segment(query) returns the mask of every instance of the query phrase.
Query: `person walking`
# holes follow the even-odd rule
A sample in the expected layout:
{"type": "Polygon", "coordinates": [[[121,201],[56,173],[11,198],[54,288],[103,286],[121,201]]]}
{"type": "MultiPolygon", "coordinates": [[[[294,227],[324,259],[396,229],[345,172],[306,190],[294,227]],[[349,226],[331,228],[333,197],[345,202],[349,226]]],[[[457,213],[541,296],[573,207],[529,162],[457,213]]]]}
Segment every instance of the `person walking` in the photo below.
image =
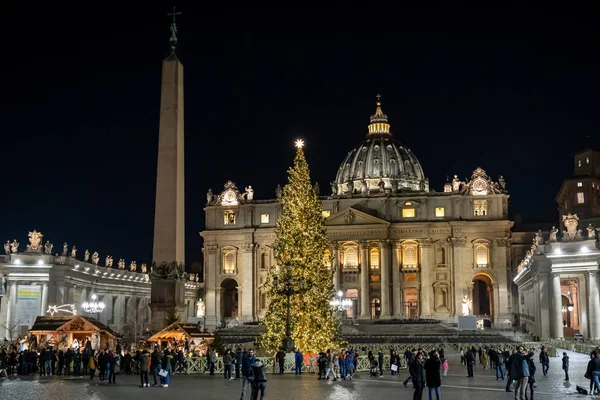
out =
{"type": "Polygon", "coordinates": [[[544,376],[547,376],[548,371],[549,367],[549,357],[547,351],[547,347],[543,346],[542,345],[539,357],[540,364],[542,365],[542,372],[544,376]]]}
{"type": "Polygon", "coordinates": [[[562,363],[562,369],[564,370],[565,374],[565,381],[569,381],[569,377],[568,373],[569,367],[569,357],[566,352],[563,352],[562,363]]]}
{"type": "Polygon", "coordinates": [[[355,367],[354,359],[355,353],[351,350],[349,350],[346,354],[346,375],[349,380],[352,380],[353,374],[355,367]]]}
{"type": "Polygon", "coordinates": [[[410,352],[406,353],[405,354],[405,358],[407,363],[406,366],[409,372],[408,376],[403,382],[404,387],[408,387],[407,386],[408,381],[413,379],[413,375],[411,371],[413,371],[411,369],[412,365],[416,359],[417,351],[417,350],[413,348],[410,352]]]}
{"type": "Polygon", "coordinates": [[[252,391],[251,400],[258,400],[258,396],[259,390],[261,395],[259,400],[265,400],[265,394],[267,386],[267,378],[265,369],[264,365],[259,359],[255,359],[254,363],[251,365],[250,374],[250,378],[252,382],[252,391]]]}
{"type": "Polygon", "coordinates": [[[279,367],[279,373],[280,375],[284,374],[285,362],[286,354],[283,348],[283,346],[276,354],[276,359],[278,363],[279,367]]]}
{"type": "Polygon", "coordinates": [[[140,372],[141,387],[149,387],[149,371],[150,359],[150,355],[146,349],[144,348],[140,355],[138,367],[140,372]]]}
{"type": "Polygon", "coordinates": [[[244,400],[247,388],[251,381],[250,379],[251,369],[256,360],[253,349],[249,349],[247,353],[246,357],[243,358],[242,363],[242,388],[240,398],[240,400],[244,400]]]}
{"type": "Polygon", "coordinates": [[[594,382],[595,390],[600,392],[600,360],[598,350],[594,350],[593,352],[592,350],[592,358],[590,361],[590,370],[593,382],[594,382]]]}
{"type": "Polygon", "coordinates": [[[333,352],[329,349],[328,349],[326,353],[327,361],[325,372],[325,379],[328,380],[329,378],[329,374],[332,373],[333,377],[333,381],[337,381],[337,376],[335,371],[334,360],[335,357],[333,352]]]}
{"type": "Polygon", "coordinates": [[[439,357],[439,353],[435,350],[429,353],[429,358],[425,361],[424,366],[426,377],[426,383],[429,390],[429,400],[433,400],[433,392],[435,391],[436,396],[436,400],[440,400],[441,396],[440,392],[441,380],[440,374],[441,364],[439,357]]]}

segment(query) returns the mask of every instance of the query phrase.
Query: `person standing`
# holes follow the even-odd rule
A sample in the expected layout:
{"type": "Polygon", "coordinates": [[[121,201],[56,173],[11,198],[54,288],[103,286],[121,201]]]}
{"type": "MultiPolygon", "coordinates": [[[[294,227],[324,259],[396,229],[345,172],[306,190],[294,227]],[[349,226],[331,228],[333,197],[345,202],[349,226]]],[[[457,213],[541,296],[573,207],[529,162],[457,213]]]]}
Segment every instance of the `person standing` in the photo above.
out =
{"type": "Polygon", "coordinates": [[[543,346],[542,345],[539,357],[540,364],[542,365],[542,371],[544,376],[547,376],[547,374],[549,367],[549,357],[547,351],[547,347],[543,346]]]}
{"type": "Polygon", "coordinates": [[[406,365],[410,374],[408,376],[403,382],[404,387],[408,387],[407,386],[408,381],[413,379],[412,369],[412,365],[416,359],[417,351],[417,350],[413,348],[410,352],[406,352],[405,355],[406,365]]]}
{"type": "Polygon", "coordinates": [[[430,358],[425,361],[424,366],[426,377],[426,383],[429,390],[429,399],[432,399],[432,394],[435,390],[436,400],[440,400],[440,393],[441,379],[440,374],[441,364],[438,352],[434,350],[429,354],[430,358]]]}
{"type": "MultiPolygon", "coordinates": [[[[529,369],[529,375],[528,384],[530,393],[529,400],[533,400],[534,399],[535,377],[536,368],[532,358],[528,358],[527,361],[529,369]]],[[[527,398],[527,393],[525,394],[526,398],[527,398]]]]}
{"type": "Polygon", "coordinates": [[[303,361],[303,356],[299,349],[296,349],[295,356],[294,354],[295,364],[295,375],[302,375],[303,361]]]}
{"type": "Polygon", "coordinates": [[[252,366],[255,362],[256,358],[252,349],[249,349],[247,353],[246,357],[243,358],[242,363],[242,388],[241,393],[240,400],[244,400],[246,391],[248,386],[250,382],[250,377],[252,366]]]}
{"type": "MultiPolygon", "coordinates": [[[[423,354],[420,352],[418,352],[416,357],[412,364],[412,373],[411,371],[412,382],[414,387],[413,400],[421,400],[424,388],[426,381],[426,371],[423,364],[423,354]]],[[[438,368],[438,375],[439,373],[439,366],[438,368]]]]}
{"type": "Polygon", "coordinates": [[[328,380],[329,378],[329,373],[331,372],[333,376],[333,381],[337,381],[337,378],[334,365],[334,353],[329,349],[328,349],[326,354],[327,360],[327,362],[325,370],[325,379],[328,380]]]}
{"type": "Polygon", "coordinates": [[[465,359],[467,365],[468,377],[473,377],[473,367],[476,361],[476,355],[475,349],[473,346],[472,350],[468,350],[466,354],[465,359]]]}
{"type": "Polygon", "coordinates": [[[592,358],[590,361],[591,365],[590,366],[591,374],[593,382],[594,382],[595,390],[600,392],[600,360],[598,350],[594,350],[592,353],[592,358]]]}
{"type": "Polygon", "coordinates": [[[160,351],[159,350],[158,346],[155,346],[155,348],[151,355],[151,365],[150,367],[153,374],[154,381],[153,386],[158,386],[159,381],[162,385],[162,378],[159,374],[162,368],[162,355],[160,351]],[[157,383],[157,376],[159,377],[158,381],[157,383]]]}
{"type": "Polygon", "coordinates": [[[140,355],[139,361],[139,365],[138,365],[140,373],[141,387],[149,387],[149,371],[150,355],[146,349],[144,348],[140,355]]]}
{"type": "Polygon", "coordinates": [[[443,361],[444,377],[446,377],[448,376],[448,372],[449,368],[448,361],[449,360],[445,359],[443,361]]]}
{"type": "Polygon", "coordinates": [[[379,372],[380,372],[379,376],[382,377],[383,375],[384,359],[384,355],[382,351],[380,350],[378,354],[378,360],[379,372]]]}
{"type": "Polygon", "coordinates": [[[94,376],[95,377],[97,361],[94,354],[94,351],[92,351],[90,355],[89,361],[88,364],[89,368],[90,380],[93,380],[94,376]]]}
{"type": "Polygon", "coordinates": [[[224,371],[224,379],[229,380],[233,379],[232,375],[233,363],[234,358],[229,349],[227,349],[224,356],[223,355],[224,371]]]}
{"type": "Polygon", "coordinates": [[[243,357],[242,351],[240,347],[236,349],[235,358],[235,379],[240,379],[240,370],[243,357]]]}
{"type": "Polygon", "coordinates": [[[267,380],[266,373],[264,365],[259,359],[255,359],[254,363],[251,365],[250,374],[250,379],[252,382],[252,393],[251,400],[258,400],[258,393],[260,390],[260,400],[264,400],[267,386],[267,380]]]}
{"type": "Polygon", "coordinates": [[[285,360],[286,354],[283,348],[279,348],[281,349],[276,353],[276,358],[279,365],[279,373],[280,375],[284,374],[285,360]]]}
{"type": "Polygon", "coordinates": [[[568,373],[569,367],[569,357],[566,352],[563,352],[562,363],[562,369],[564,370],[565,374],[565,381],[569,381],[569,377],[568,373]]]}
{"type": "Polygon", "coordinates": [[[525,400],[525,394],[527,389],[530,372],[528,360],[533,356],[532,352],[528,354],[522,346],[519,346],[518,351],[513,354],[511,364],[511,379],[518,381],[517,386],[515,389],[515,399],[521,400],[525,400]]]}

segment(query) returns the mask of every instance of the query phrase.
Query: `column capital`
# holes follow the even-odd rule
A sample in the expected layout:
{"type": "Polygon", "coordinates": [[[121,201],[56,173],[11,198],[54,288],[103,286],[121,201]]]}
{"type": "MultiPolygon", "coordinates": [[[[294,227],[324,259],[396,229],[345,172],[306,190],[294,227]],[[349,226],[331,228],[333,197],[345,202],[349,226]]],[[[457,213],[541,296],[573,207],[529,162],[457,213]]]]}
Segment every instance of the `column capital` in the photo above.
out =
{"type": "Polygon", "coordinates": [[[402,242],[400,241],[394,240],[390,240],[391,243],[395,249],[401,249],[402,247],[402,242]]]}
{"type": "Polygon", "coordinates": [[[339,250],[340,246],[340,243],[336,241],[330,243],[330,247],[334,250],[339,250]]]}
{"type": "Polygon", "coordinates": [[[246,243],[248,244],[243,244],[242,243],[241,248],[244,253],[250,253],[257,249],[257,245],[256,244],[252,244],[251,242],[250,244],[246,243]]]}
{"type": "Polygon", "coordinates": [[[458,247],[466,247],[466,243],[467,239],[466,237],[449,237],[448,239],[449,243],[451,243],[453,247],[457,248],[458,247]]]}
{"type": "Polygon", "coordinates": [[[378,241],[380,246],[382,249],[386,249],[389,248],[393,241],[388,239],[383,239],[385,240],[380,240],[378,241]]]}
{"type": "Polygon", "coordinates": [[[368,247],[368,242],[366,240],[363,240],[359,241],[359,244],[360,250],[366,250],[368,247]]]}
{"type": "Polygon", "coordinates": [[[42,282],[43,287],[48,287],[48,282],[42,282]]]}
{"type": "Polygon", "coordinates": [[[218,246],[216,245],[209,245],[204,248],[207,249],[209,254],[215,254],[217,252],[218,248],[218,246]]]}
{"type": "Polygon", "coordinates": [[[596,270],[590,270],[592,271],[587,271],[588,275],[588,276],[593,277],[591,276],[596,277],[597,277],[598,273],[598,271],[596,270]]]}
{"type": "Polygon", "coordinates": [[[431,238],[423,238],[419,243],[420,247],[432,247],[434,242],[435,241],[431,238]]]}

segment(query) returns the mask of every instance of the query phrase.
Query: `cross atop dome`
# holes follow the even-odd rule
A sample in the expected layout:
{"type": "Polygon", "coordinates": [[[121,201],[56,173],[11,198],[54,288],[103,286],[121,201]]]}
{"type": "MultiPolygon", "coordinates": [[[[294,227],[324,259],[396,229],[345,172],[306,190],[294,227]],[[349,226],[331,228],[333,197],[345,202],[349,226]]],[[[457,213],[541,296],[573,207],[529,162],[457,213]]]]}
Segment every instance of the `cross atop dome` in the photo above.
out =
{"type": "Polygon", "coordinates": [[[369,135],[391,135],[390,130],[390,126],[388,122],[387,116],[382,112],[381,105],[381,96],[379,93],[376,97],[377,99],[376,106],[376,110],[375,114],[370,116],[370,123],[368,128],[369,132],[369,135]]]}

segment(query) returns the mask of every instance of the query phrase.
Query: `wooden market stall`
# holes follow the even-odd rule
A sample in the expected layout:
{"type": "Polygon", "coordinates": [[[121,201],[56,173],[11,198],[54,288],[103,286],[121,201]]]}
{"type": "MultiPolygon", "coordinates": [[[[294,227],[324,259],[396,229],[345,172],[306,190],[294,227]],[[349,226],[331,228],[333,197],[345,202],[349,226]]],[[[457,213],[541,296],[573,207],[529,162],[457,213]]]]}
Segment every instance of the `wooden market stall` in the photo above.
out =
{"type": "Polygon", "coordinates": [[[121,336],[106,325],[92,318],[77,315],[73,316],[41,316],[36,318],[35,322],[30,330],[30,334],[36,337],[39,349],[48,345],[58,348],[71,347],[85,347],[86,344],[94,350],[109,348],[115,348],[116,340],[121,336]]]}
{"type": "Polygon", "coordinates": [[[160,348],[168,346],[172,348],[183,347],[186,339],[188,341],[190,352],[201,353],[214,341],[214,336],[209,333],[201,331],[197,324],[177,322],[166,327],[149,338],[145,341],[158,344],[160,348]]]}

